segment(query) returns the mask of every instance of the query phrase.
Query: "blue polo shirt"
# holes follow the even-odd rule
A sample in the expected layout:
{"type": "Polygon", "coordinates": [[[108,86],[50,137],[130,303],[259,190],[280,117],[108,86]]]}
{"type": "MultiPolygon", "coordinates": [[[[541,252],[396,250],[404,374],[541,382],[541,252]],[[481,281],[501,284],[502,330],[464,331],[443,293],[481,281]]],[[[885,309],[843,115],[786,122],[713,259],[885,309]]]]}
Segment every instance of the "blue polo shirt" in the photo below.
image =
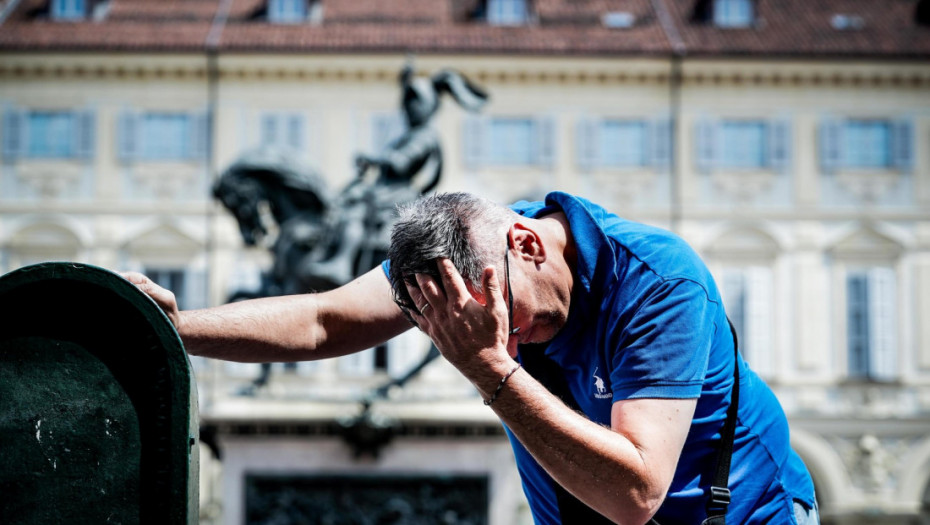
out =
{"type": "MultiPolygon", "coordinates": [[[[534,219],[558,211],[565,212],[578,252],[575,287],[566,324],[544,350],[547,356],[560,365],[570,390],[586,417],[598,423],[609,426],[612,403],[623,399],[646,398],[698,399],[695,413],[668,496],[655,518],[661,524],[700,524],[706,517],[705,505],[716,464],[716,449],[729,402],[733,380],[733,341],[718,289],[706,266],[685,242],[668,231],[625,220],[586,200],[555,191],[542,202],[518,202],[511,209],[534,219]]],[[[727,514],[727,523],[794,523],[793,500],[800,500],[813,507],[813,483],[799,456],[790,447],[787,419],[773,392],[740,358],[740,401],[729,485],[733,498],[727,514]]],[[[559,512],[552,480],[508,429],[525,493],[537,524],[560,524],[559,512]]]]}

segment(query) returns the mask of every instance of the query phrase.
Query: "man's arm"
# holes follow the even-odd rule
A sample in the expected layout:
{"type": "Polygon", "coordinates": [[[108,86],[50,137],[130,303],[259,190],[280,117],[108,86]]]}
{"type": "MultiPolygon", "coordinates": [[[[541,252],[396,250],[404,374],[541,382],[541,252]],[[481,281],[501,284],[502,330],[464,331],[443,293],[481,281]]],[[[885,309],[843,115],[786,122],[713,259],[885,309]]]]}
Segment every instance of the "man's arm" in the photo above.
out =
{"type": "MultiPolygon", "coordinates": [[[[695,399],[642,399],[618,401],[612,407],[611,428],[604,427],[573,411],[523,370],[519,370],[506,381],[491,407],[539,463],[557,482],[582,501],[617,523],[641,525],[649,520],[661,506],[675,472],[680,454],[688,433],[696,404],[695,399]]],[[[516,340],[509,336],[506,306],[494,270],[486,270],[483,283],[487,305],[480,304],[471,297],[461,277],[447,259],[440,262],[443,291],[427,276],[417,276],[419,288],[409,288],[413,299],[423,313],[410,312],[418,324],[433,340],[446,358],[473,383],[486,400],[497,391],[503,377],[513,369],[516,340]],[[422,308],[428,302],[432,308],[422,308]]]]}
{"type": "MultiPolygon", "coordinates": [[[[491,407],[553,479],[580,500],[616,523],[641,525],[651,519],[663,502],[674,475],[696,404],[694,399],[640,399],[620,401],[613,404],[610,429],[599,425],[570,409],[528,374],[520,371],[512,376],[491,407]]],[[[490,378],[486,384],[494,388],[499,379],[490,378]]],[[[490,394],[488,387],[479,388],[486,399],[490,394]]]]}
{"type": "Polygon", "coordinates": [[[227,304],[208,309],[179,311],[174,295],[139,273],[125,273],[125,277],[156,301],[174,324],[190,354],[240,362],[287,362],[335,357],[375,346],[411,327],[393,301],[389,284],[381,268],[377,267],[342,287],[322,293],[263,298],[227,304]]]}

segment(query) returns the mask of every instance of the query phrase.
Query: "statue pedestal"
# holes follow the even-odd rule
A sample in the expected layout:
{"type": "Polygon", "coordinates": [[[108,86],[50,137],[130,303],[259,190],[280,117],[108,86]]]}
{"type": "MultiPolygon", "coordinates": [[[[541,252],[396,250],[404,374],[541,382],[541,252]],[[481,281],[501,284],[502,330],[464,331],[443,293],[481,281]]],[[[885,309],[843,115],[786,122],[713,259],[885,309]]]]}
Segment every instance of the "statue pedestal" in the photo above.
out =
{"type": "Polygon", "coordinates": [[[193,524],[198,522],[198,420],[195,382],[181,342],[171,323],[151,299],[117,274],[96,267],[67,263],[45,263],[24,268],[0,277],[0,493],[0,523],[33,524],[57,523],[80,524],[124,523],[193,524]]]}

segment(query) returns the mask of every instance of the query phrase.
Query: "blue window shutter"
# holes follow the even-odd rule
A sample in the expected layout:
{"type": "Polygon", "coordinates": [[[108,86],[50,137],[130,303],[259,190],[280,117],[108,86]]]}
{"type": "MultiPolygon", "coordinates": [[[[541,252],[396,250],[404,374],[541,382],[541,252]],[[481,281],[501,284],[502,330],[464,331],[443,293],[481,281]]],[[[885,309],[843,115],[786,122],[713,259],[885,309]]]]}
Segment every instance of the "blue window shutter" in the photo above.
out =
{"type": "Polygon", "coordinates": [[[893,167],[903,172],[911,172],[914,162],[914,127],[911,119],[905,118],[896,121],[892,123],[891,155],[893,167]]]}
{"type": "Polygon", "coordinates": [[[577,164],[581,171],[589,171],[599,164],[599,121],[592,118],[582,118],[577,122],[575,135],[577,164]]]}
{"type": "Polygon", "coordinates": [[[842,123],[832,118],[827,118],[821,122],[819,133],[819,154],[822,171],[826,173],[831,173],[842,166],[843,150],[842,152],[843,140],[843,130],[842,123]]]}
{"type": "Polygon", "coordinates": [[[703,118],[696,123],[695,132],[696,160],[698,171],[704,174],[712,172],[715,168],[718,151],[718,126],[714,120],[707,118],[703,118]]]}
{"type": "Polygon", "coordinates": [[[189,158],[193,160],[202,160],[206,159],[208,154],[210,137],[209,122],[207,112],[200,112],[188,115],[188,120],[190,128],[191,138],[189,153],[189,158]]]}
{"type": "Polygon", "coordinates": [[[487,120],[477,116],[469,115],[465,119],[463,125],[463,159],[467,169],[478,169],[484,164],[487,154],[487,120]]]}
{"type": "Polygon", "coordinates": [[[669,169],[671,165],[672,145],[673,140],[671,134],[672,130],[671,119],[666,117],[653,120],[651,128],[651,140],[649,140],[651,152],[651,163],[656,170],[663,171],[669,169]]]}
{"type": "Polygon", "coordinates": [[[261,116],[260,127],[260,135],[259,144],[262,146],[275,146],[279,139],[277,116],[273,114],[265,114],[261,116]]]}
{"type": "Polygon", "coordinates": [[[305,128],[303,115],[298,114],[292,114],[287,116],[287,145],[298,151],[303,151],[305,148],[305,128]]]}
{"type": "Polygon", "coordinates": [[[125,162],[132,162],[138,158],[140,147],[140,127],[139,116],[134,112],[126,110],[120,113],[117,122],[117,156],[120,161],[125,162]]]}
{"type": "Polygon", "coordinates": [[[26,130],[27,122],[25,116],[25,112],[15,107],[6,107],[3,114],[2,127],[2,155],[5,162],[12,162],[22,156],[26,150],[24,140],[26,137],[26,130]]]}
{"type": "Polygon", "coordinates": [[[547,116],[536,119],[534,128],[536,132],[536,142],[535,161],[537,165],[545,167],[550,167],[555,163],[556,157],[556,139],[555,135],[557,131],[555,119],[547,116]]]}
{"type": "Polygon", "coordinates": [[[94,111],[88,109],[76,113],[75,118],[76,122],[74,127],[75,137],[75,151],[78,158],[91,161],[94,157],[96,140],[96,117],[94,111]]]}
{"type": "Polygon", "coordinates": [[[768,124],[768,166],[772,169],[779,172],[783,172],[790,167],[791,159],[791,145],[792,141],[791,124],[789,120],[772,120],[768,124]]]}
{"type": "Polygon", "coordinates": [[[869,313],[868,282],[867,275],[862,272],[856,272],[848,275],[846,280],[847,294],[847,340],[849,371],[850,376],[856,378],[867,377],[870,369],[869,356],[870,352],[869,347],[869,313]]]}

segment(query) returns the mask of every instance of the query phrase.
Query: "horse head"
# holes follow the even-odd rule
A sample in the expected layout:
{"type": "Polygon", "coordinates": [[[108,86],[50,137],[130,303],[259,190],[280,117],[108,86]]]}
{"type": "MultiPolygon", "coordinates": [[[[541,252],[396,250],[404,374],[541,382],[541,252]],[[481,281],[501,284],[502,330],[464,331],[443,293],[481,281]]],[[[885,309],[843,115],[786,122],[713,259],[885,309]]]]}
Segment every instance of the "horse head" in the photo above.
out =
{"type": "Polygon", "coordinates": [[[267,230],[262,221],[260,207],[261,203],[268,200],[265,189],[255,178],[244,176],[240,173],[227,172],[214,183],[213,194],[233,215],[237,220],[243,240],[247,246],[256,246],[267,234],[267,230]]]}

